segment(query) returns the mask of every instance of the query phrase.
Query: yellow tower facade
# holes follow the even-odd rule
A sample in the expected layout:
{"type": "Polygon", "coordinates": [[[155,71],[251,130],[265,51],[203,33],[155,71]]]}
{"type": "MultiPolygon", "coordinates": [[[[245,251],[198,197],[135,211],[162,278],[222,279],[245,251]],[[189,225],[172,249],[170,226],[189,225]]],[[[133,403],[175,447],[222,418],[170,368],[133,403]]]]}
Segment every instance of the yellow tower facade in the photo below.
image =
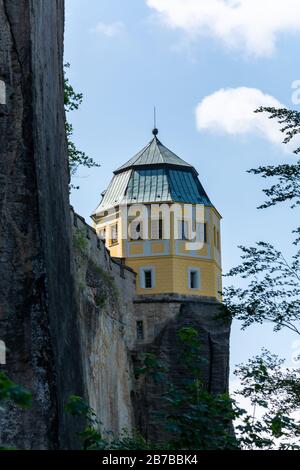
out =
{"type": "Polygon", "coordinates": [[[103,238],[112,256],[120,259],[137,273],[137,283],[136,290],[138,295],[174,294],[186,296],[206,296],[221,300],[222,281],[220,227],[221,216],[211,202],[198,178],[196,169],[180,158],[163,145],[157,137],[157,130],[154,129],[154,137],[141,151],[115,172],[108,189],[102,193],[102,200],[92,216],[97,233],[103,238]]]}

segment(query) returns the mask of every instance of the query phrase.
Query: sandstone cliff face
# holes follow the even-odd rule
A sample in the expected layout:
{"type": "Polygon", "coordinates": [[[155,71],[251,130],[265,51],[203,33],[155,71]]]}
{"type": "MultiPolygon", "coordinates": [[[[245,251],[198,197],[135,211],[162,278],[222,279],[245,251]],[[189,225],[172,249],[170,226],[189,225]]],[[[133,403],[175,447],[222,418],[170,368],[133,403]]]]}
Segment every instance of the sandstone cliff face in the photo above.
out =
{"type": "MultiPolygon", "coordinates": [[[[177,332],[184,327],[192,327],[198,331],[201,348],[201,353],[204,360],[202,368],[203,381],[207,390],[214,394],[228,392],[229,364],[229,350],[230,324],[216,319],[221,305],[214,298],[198,297],[191,297],[171,295],[158,295],[154,296],[140,296],[135,299],[135,318],[139,321],[143,321],[145,325],[145,341],[136,341],[134,359],[138,364],[140,352],[152,352],[167,371],[166,375],[168,382],[178,387],[186,375],[185,365],[180,363],[178,347],[179,347],[177,332]]],[[[138,426],[144,436],[156,442],[167,439],[167,435],[164,431],[164,423],[155,417],[155,413],[163,411],[164,407],[161,397],[165,390],[164,383],[156,383],[149,377],[141,377],[136,385],[135,406],[135,418],[138,426]]]]}
{"type": "Polygon", "coordinates": [[[136,276],[134,272],[111,259],[103,241],[99,240],[94,230],[80,217],[73,213],[74,241],[77,271],[77,282],[79,290],[80,306],[80,328],[82,357],[84,376],[89,404],[95,411],[98,419],[102,424],[102,429],[114,433],[117,437],[123,429],[131,430],[134,426],[134,415],[132,403],[132,397],[135,385],[130,349],[133,344],[133,324],[134,320],[133,303],[136,276]]]}
{"type": "Polygon", "coordinates": [[[33,395],[33,406],[31,410],[22,412],[13,408],[7,413],[0,415],[0,441],[23,448],[39,449],[74,446],[72,422],[63,409],[64,403],[70,393],[84,394],[80,360],[81,356],[78,329],[78,309],[74,295],[74,273],[70,216],[68,198],[68,177],[64,123],[63,94],[63,54],[64,0],[39,1],[33,0],[0,0],[0,79],[7,95],[0,103],[0,338],[5,341],[7,349],[7,369],[12,379],[30,389],[33,395]]]}

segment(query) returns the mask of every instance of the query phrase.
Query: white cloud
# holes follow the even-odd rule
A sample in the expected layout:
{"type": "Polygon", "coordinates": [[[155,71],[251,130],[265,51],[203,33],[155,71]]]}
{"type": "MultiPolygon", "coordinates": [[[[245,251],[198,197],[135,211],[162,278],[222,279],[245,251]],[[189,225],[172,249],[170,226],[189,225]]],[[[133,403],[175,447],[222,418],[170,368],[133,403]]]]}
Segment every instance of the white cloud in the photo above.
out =
{"type": "Polygon", "coordinates": [[[125,29],[125,27],[124,23],[120,21],[115,21],[117,22],[108,23],[98,22],[96,26],[96,27],[91,29],[91,32],[101,34],[109,38],[112,38],[120,35],[124,33],[125,29]]]}
{"type": "Polygon", "coordinates": [[[281,108],[285,106],[272,96],[264,93],[261,90],[254,88],[241,87],[237,88],[221,89],[210,95],[205,97],[198,105],[196,109],[196,122],[198,130],[207,130],[224,133],[231,135],[254,134],[262,136],[273,143],[281,144],[283,139],[283,135],[280,131],[280,126],[275,119],[269,120],[267,113],[256,114],[253,112],[261,106],[267,106],[281,108]]]}
{"type": "Polygon", "coordinates": [[[248,54],[256,56],[271,56],[275,49],[279,33],[289,33],[300,32],[300,11],[299,0],[146,0],[147,5],[156,11],[166,25],[172,28],[179,28],[186,32],[190,37],[197,37],[203,35],[215,37],[228,47],[244,50],[248,54]]]}

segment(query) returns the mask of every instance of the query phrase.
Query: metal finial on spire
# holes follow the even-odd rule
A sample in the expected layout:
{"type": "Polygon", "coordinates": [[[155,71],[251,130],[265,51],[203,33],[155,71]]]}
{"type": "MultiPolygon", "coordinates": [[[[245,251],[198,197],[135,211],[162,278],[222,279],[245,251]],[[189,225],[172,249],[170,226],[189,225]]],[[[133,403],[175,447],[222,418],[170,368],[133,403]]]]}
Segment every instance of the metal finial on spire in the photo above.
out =
{"type": "Polygon", "coordinates": [[[154,105],[154,127],[152,132],[155,137],[158,135],[158,130],[156,126],[156,108],[154,105]]]}

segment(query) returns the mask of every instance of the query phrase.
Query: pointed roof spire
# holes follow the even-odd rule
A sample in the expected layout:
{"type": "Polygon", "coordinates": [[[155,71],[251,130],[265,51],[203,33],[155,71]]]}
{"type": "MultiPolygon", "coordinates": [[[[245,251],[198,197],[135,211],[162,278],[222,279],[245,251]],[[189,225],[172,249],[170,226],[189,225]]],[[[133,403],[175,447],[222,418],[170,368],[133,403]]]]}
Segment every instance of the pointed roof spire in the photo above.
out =
{"type": "Polygon", "coordinates": [[[157,137],[158,130],[156,129],[153,130],[154,137],[145,147],[132,158],[122,166],[114,172],[116,174],[132,168],[141,167],[145,167],[161,165],[183,167],[192,169],[197,173],[195,169],[189,164],[183,160],[163,145],[157,137]],[[155,135],[154,131],[157,132],[155,135]]]}
{"type": "Polygon", "coordinates": [[[152,131],[152,133],[156,139],[156,135],[157,136],[159,131],[158,130],[156,124],[156,108],[154,105],[154,127],[152,131]]]}

